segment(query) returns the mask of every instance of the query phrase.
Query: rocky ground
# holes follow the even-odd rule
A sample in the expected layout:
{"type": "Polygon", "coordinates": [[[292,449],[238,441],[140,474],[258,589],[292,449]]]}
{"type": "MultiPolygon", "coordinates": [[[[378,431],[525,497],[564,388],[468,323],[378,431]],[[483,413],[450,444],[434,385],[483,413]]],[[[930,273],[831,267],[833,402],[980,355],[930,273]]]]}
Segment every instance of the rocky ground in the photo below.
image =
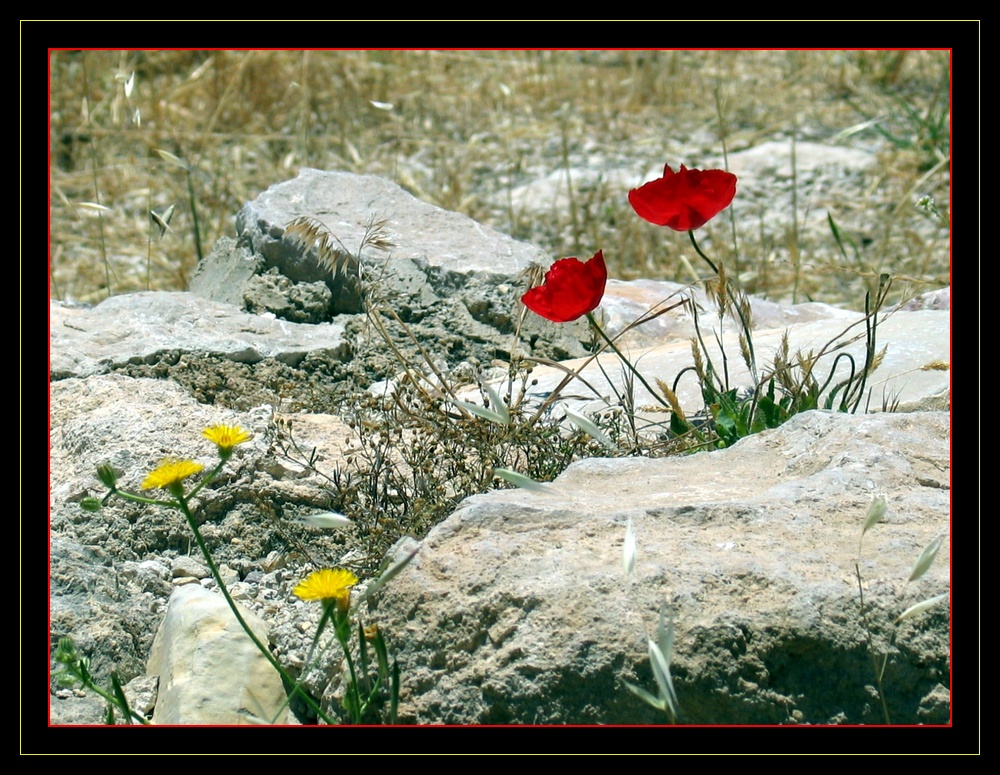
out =
{"type": "MultiPolygon", "coordinates": [[[[389,111],[363,100],[356,148],[327,149],[330,167],[379,175],[278,173],[235,203],[186,292],[117,295],[95,307],[52,301],[51,638],[71,634],[100,682],[117,671],[144,710],[155,705],[157,679],[145,675],[155,635],[177,586],[215,587],[178,513],[111,500],[97,515],[80,509],[82,498],[103,495],[93,472],[111,462],[132,491],[165,454],[212,462],[203,427],[236,423],[255,434],[197,501],[203,531],[236,599],[266,622],[277,658],[298,674],[319,612],[290,591],[312,566],[347,566],[370,578],[396,538],[427,540],[417,562],[367,617],[380,622],[403,667],[406,723],[658,723],[664,719],[626,690],[626,682],[654,688],[645,644],[664,601],[677,617],[676,678],[685,721],[696,723],[881,723],[865,633],[858,623],[855,568],[859,523],[873,495],[893,492],[892,512],[862,563],[878,622],[874,643],[892,654],[893,721],[945,724],[950,716],[949,616],[946,605],[889,641],[899,607],[949,588],[947,562],[914,588],[904,582],[913,558],[932,538],[948,534],[949,242],[947,203],[949,180],[941,146],[885,96],[881,126],[910,143],[906,148],[874,130],[844,98],[859,95],[848,78],[839,94],[807,86],[808,65],[771,55],[695,67],[676,51],[677,81],[655,87],[686,109],[668,120],[646,99],[612,95],[538,120],[531,110],[559,78],[559,62],[538,61],[538,75],[512,90],[496,72],[478,83],[500,106],[480,132],[412,90],[389,111]],[[874,409],[896,401],[913,415],[841,416],[815,412],[731,448],[673,458],[653,440],[609,451],[559,420],[529,445],[496,441],[488,422],[410,425],[405,411],[426,412],[406,382],[406,371],[467,388],[466,400],[484,400],[476,380],[486,377],[500,388],[512,362],[579,360],[595,345],[586,322],[552,325],[518,307],[530,265],[604,249],[611,279],[599,314],[612,336],[653,305],[682,292],[712,310],[689,286],[705,274],[685,235],[651,227],[628,209],[626,191],[661,173],[663,164],[729,168],[740,180],[734,206],[698,233],[700,240],[749,290],[769,358],[787,327],[807,351],[846,336],[882,272],[894,277],[890,304],[911,304],[887,325],[885,369],[872,386],[874,409]],[[683,96],[685,73],[706,87],[722,72],[731,106],[724,158],[715,119],[683,96]],[[570,464],[553,498],[509,490],[464,498],[502,485],[490,469],[510,466],[549,481],[570,464]],[[337,245],[328,250],[286,238],[290,222],[315,217],[337,245]],[[640,528],[638,576],[623,584],[620,546],[629,520],[640,528]],[[330,510],[351,513],[355,528],[327,532],[301,524],[300,518],[330,510]],[[394,388],[409,401],[386,426],[385,395],[394,388]],[[365,312],[364,293],[379,303],[381,327],[365,312]],[[781,117],[768,118],[780,92],[781,117]]],[[[680,308],[621,339],[644,369],[669,381],[687,365],[692,319],[680,308]]],[[[102,702],[52,684],[52,723],[100,723],[102,702]]],[[[605,51],[580,55],[639,94],[647,65],[605,51]]],[[[80,272],[66,257],[96,265],[97,234],[88,233],[53,260],[56,286],[69,287],[80,272]]],[[[305,682],[328,709],[340,706],[341,665],[329,653],[305,682]]],[[[59,156],[55,182],[67,202],[88,198],[91,175],[59,156]]],[[[535,407],[553,387],[560,372],[541,367],[508,385],[535,407]]],[[[924,104],[935,79],[903,79],[894,88],[899,101],[924,104]]],[[[231,673],[203,679],[216,695],[244,690],[236,663],[231,673]]],[[[568,394],[580,412],[606,412],[608,401],[581,388],[568,394]]],[[[79,232],[79,215],[56,206],[54,240],[79,232]]],[[[181,214],[160,248],[180,251],[181,214]]],[[[690,415],[705,415],[698,396],[679,391],[690,415]]],[[[115,249],[137,273],[148,255],[115,249]]],[[[67,295],[95,301],[106,294],[92,290],[67,295]]],[[[297,706],[289,722],[314,720],[297,706]]],[[[148,229],[145,196],[136,221],[148,229]]]]}
{"type": "MultiPolygon", "coordinates": [[[[289,261],[309,253],[280,238],[281,225],[304,213],[337,213],[325,218],[344,245],[361,245],[369,206],[345,206],[327,199],[321,179],[310,176],[274,189],[243,210],[238,241],[221,241],[191,287],[198,293],[119,297],[92,310],[53,305],[53,637],[70,633],[89,655],[95,675],[104,680],[112,669],[128,679],[145,673],[145,663],[172,587],[200,580],[211,590],[176,512],[112,503],[96,516],[79,510],[79,498],[96,492],[96,465],[111,461],[132,489],[164,453],[198,457],[206,455],[200,429],[220,421],[244,425],[256,439],[239,450],[220,482],[200,497],[205,533],[237,596],[271,625],[276,654],[292,669],[301,668],[316,611],[288,594],[310,563],[375,571],[383,549],[402,531],[421,539],[432,524],[389,525],[376,513],[357,517],[357,529],[329,534],[303,527],[296,518],[327,509],[346,510],[345,490],[333,480],[350,467],[351,456],[387,454],[357,423],[361,398],[386,389],[408,363],[426,368],[428,359],[455,382],[472,380],[516,355],[562,360],[586,354],[592,337],[582,323],[558,326],[529,319],[515,336],[519,275],[533,260],[545,264],[551,259],[531,245],[509,241],[463,217],[428,208],[376,179],[349,176],[353,202],[372,201],[361,193],[374,187],[386,211],[385,238],[393,243],[390,269],[379,272],[379,292],[400,319],[387,322],[388,340],[357,309],[358,300],[319,268],[290,267],[289,261]],[[276,421],[288,418],[307,458],[318,449],[315,474],[289,446],[287,428],[276,421]]],[[[484,608],[457,603],[452,615],[480,623],[456,629],[455,656],[444,643],[426,640],[430,658],[415,645],[426,641],[416,631],[395,645],[421,686],[407,686],[407,722],[655,722],[618,696],[622,680],[640,681],[644,637],[659,605],[651,598],[635,603],[622,655],[609,654],[586,667],[585,653],[555,651],[562,666],[576,671],[608,670],[605,701],[567,700],[555,716],[536,709],[545,697],[510,699],[519,682],[493,685],[483,707],[463,694],[423,696],[423,689],[440,666],[453,682],[477,685],[473,640],[493,642],[522,678],[524,669],[550,671],[517,663],[542,620],[528,619],[512,653],[504,632],[517,633],[521,618],[534,609],[553,615],[553,603],[520,593],[513,598],[486,596],[484,608]]],[[[707,594],[703,579],[740,579],[734,592],[746,595],[769,574],[788,575],[784,567],[726,572],[721,565],[693,575],[689,592],[674,588],[670,596],[704,631],[688,626],[684,648],[697,650],[699,642],[717,656],[700,663],[691,652],[680,658],[689,691],[737,693],[744,699],[732,706],[689,700],[693,721],[832,722],[879,721],[869,697],[840,704],[808,699],[809,690],[796,678],[793,691],[760,666],[779,657],[800,634],[775,632],[751,661],[732,666],[736,676],[717,687],[707,676],[718,669],[717,646],[709,632],[722,636],[731,624],[716,620],[713,605],[687,608],[684,601],[707,594]]],[[[902,717],[936,723],[947,717],[947,620],[938,615],[925,630],[927,651],[907,652],[907,666],[930,658],[929,673],[905,672],[906,698],[893,707],[902,717]]],[[[837,644],[823,657],[850,676],[863,659],[848,568],[826,566],[823,574],[848,574],[834,586],[807,594],[829,596],[837,644]]],[[[819,189],[849,197],[865,180],[865,153],[837,154],[834,148],[800,149],[799,166],[810,171],[819,189]]],[[[906,575],[904,566],[946,522],[946,504],[917,499],[922,523],[898,544],[895,569],[884,580],[906,575]]],[[[916,366],[900,366],[903,374],[947,355],[947,312],[921,323],[929,349],[913,348],[916,366]]],[[[53,698],[53,721],[98,721],[101,703],[58,689],[53,698]]],[[[609,290],[605,305],[611,333],[622,326],[642,284],[609,290]]],[[[338,684],[334,662],[309,676],[309,689],[335,706],[338,684]]],[[[596,507],[606,553],[630,507],[596,507]]],[[[732,158],[742,180],[766,178],[754,164],[766,164],[770,170],[779,152],[732,158]]],[[[848,507],[860,519],[871,493],[900,484],[860,480],[848,507]]],[[[775,506],[730,504],[736,524],[772,519],[775,506]]],[[[418,589],[402,588],[380,620],[390,632],[418,589]]],[[[685,341],[683,314],[663,318],[655,341],[685,341]]],[[[808,312],[838,331],[858,317],[830,306],[808,312]]],[[[757,302],[778,329],[807,310],[757,302]]],[[[801,525],[825,520],[817,505],[796,531],[806,541],[805,556],[821,552],[825,540],[801,531],[801,525]]],[[[379,267],[379,250],[346,250],[344,266],[379,267]]],[[[945,385],[927,388],[915,406],[948,408],[945,385]]],[[[603,454],[596,446],[559,447],[566,459],[603,454]]],[[[656,564],[650,589],[661,595],[668,580],[656,564]]],[[[617,545],[597,565],[614,568],[619,562],[617,545]]],[[[747,632],[764,632],[767,621],[741,622],[747,632]]],[[[559,675],[534,682],[558,693],[559,675]]],[[[603,594],[611,594],[611,571],[601,572],[603,594]]],[[[808,621],[813,636],[825,630],[822,617],[808,621]]],[[[891,459],[897,454],[892,430],[884,432],[891,459]]],[[[449,566],[450,583],[464,585],[458,568],[449,566]]],[[[432,631],[443,626],[439,613],[425,620],[432,631]]],[[[824,501],[822,487],[799,504],[824,501]]],[[[846,519],[843,535],[855,540],[853,519],[846,519]]],[[[705,519],[730,521],[710,506],[705,519]]],[[[398,437],[395,448],[414,444],[413,437],[398,437]]],[[[558,546],[573,546],[579,539],[560,537],[558,546]]],[[[455,519],[436,543],[459,527],[455,519]]],[[[529,560],[538,549],[519,549],[529,560]]]]}

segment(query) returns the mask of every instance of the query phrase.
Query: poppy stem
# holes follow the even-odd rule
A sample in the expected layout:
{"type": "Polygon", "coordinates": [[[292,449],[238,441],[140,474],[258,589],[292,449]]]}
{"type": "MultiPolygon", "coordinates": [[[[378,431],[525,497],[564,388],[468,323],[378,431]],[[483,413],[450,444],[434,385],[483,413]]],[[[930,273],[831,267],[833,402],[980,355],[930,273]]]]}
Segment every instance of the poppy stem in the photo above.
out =
{"type": "MultiPolygon", "coordinates": [[[[756,363],[749,317],[749,303],[745,311],[740,303],[740,299],[726,281],[725,288],[743,330],[749,356],[748,367],[756,384],[757,378],[756,363]]],[[[719,269],[715,263],[701,250],[696,240],[693,229],[688,231],[692,245],[698,254],[711,268],[716,275],[721,277],[719,269]]],[[[754,413],[756,410],[756,396],[757,392],[755,389],[754,404],[754,413]]],[[[744,293],[743,298],[746,298],[744,293]]]]}
{"type": "Polygon", "coordinates": [[[592,327],[614,352],[618,356],[621,361],[641,383],[647,390],[653,398],[666,408],[671,408],[668,402],[657,393],[648,383],[645,379],[635,368],[614,343],[606,334],[597,322],[592,312],[587,312],[586,316],[592,327]]]}
{"type": "Polygon", "coordinates": [[[694,234],[694,230],[688,230],[689,237],[694,248],[697,253],[710,267],[715,274],[718,275],[719,271],[715,263],[702,251],[697,242],[694,234]]]}

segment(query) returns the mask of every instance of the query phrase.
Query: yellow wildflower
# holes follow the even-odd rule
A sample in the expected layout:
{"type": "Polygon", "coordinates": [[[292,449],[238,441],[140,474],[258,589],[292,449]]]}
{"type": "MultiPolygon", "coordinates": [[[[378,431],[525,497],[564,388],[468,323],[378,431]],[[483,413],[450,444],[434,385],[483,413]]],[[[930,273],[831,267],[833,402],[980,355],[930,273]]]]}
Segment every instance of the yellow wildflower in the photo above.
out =
{"type": "Polygon", "coordinates": [[[321,600],[325,605],[336,601],[339,608],[345,609],[349,603],[350,588],[358,583],[358,579],[351,571],[344,569],[323,569],[311,573],[293,589],[293,593],[303,600],[321,600]]]}
{"type": "Polygon", "coordinates": [[[203,435],[218,446],[224,448],[231,448],[236,445],[246,442],[252,438],[252,434],[237,426],[217,425],[204,429],[203,435]]]}
{"type": "Polygon", "coordinates": [[[184,479],[201,471],[204,466],[191,460],[181,460],[169,458],[162,461],[158,467],[148,474],[142,483],[141,488],[146,489],[163,488],[173,491],[184,479]]]}
{"type": "Polygon", "coordinates": [[[217,445],[220,457],[225,460],[231,457],[233,446],[246,442],[252,438],[252,434],[237,426],[217,425],[204,429],[203,435],[217,445]]]}

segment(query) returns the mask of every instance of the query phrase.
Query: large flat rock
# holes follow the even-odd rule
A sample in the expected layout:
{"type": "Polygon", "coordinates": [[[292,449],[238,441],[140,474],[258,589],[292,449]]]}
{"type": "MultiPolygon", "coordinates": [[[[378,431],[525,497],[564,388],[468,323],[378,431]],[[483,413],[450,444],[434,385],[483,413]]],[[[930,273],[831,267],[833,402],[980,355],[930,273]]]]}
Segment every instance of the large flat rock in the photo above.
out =
{"type": "Polygon", "coordinates": [[[343,325],[335,322],[316,325],[297,324],[277,319],[272,315],[251,315],[230,304],[203,299],[190,293],[143,292],[112,297],[93,308],[68,305],[50,300],[50,372],[53,379],[107,373],[130,363],[155,363],[165,358],[176,360],[180,354],[219,356],[242,363],[255,363],[266,358],[273,358],[289,365],[297,365],[307,354],[323,351],[341,360],[349,357],[350,349],[345,339],[343,325]]]}
{"type": "Polygon", "coordinates": [[[921,549],[949,529],[949,418],[944,412],[858,416],[808,411],[776,429],[747,438],[728,449],[665,459],[588,459],[573,465],[552,483],[549,495],[513,489],[474,496],[428,535],[412,564],[391,583],[378,610],[380,620],[393,629],[404,677],[401,718],[426,723],[648,723],[666,720],[627,691],[625,680],[655,690],[645,649],[663,604],[677,624],[673,674],[684,723],[882,723],[881,709],[872,692],[872,663],[861,622],[855,565],[863,521],[874,495],[887,496],[889,515],[866,534],[860,565],[876,646],[891,653],[884,684],[893,721],[942,723],[948,720],[949,621],[946,603],[904,624],[890,648],[891,620],[914,602],[949,591],[948,542],[927,576],[912,584],[905,582],[921,549]],[[634,578],[625,578],[621,552],[629,519],[637,535],[638,557],[634,578]]]}

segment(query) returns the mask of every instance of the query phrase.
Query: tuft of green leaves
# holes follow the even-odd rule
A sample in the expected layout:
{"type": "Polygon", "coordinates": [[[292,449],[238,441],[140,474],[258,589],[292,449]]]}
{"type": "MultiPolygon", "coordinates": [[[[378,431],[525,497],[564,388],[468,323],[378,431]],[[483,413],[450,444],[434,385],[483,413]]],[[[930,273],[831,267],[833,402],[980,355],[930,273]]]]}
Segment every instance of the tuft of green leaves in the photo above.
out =
{"type": "Polygon", "coordinates": [[[116,712],[120,715],[124,723],[129,725],[134,723],[149,724],[148,720],[130,707],[117,674],[113,672],[110,675],[111,689],[104,689],[95,683],[90,672],[90,659],[78,653],[74,641],[68,637],[59,638],[53,659],[63,667],[54,674],[58,684],[67,687],[81,686],[96,693],[106,701],[105,724],[116,725],[116,712]]]}

